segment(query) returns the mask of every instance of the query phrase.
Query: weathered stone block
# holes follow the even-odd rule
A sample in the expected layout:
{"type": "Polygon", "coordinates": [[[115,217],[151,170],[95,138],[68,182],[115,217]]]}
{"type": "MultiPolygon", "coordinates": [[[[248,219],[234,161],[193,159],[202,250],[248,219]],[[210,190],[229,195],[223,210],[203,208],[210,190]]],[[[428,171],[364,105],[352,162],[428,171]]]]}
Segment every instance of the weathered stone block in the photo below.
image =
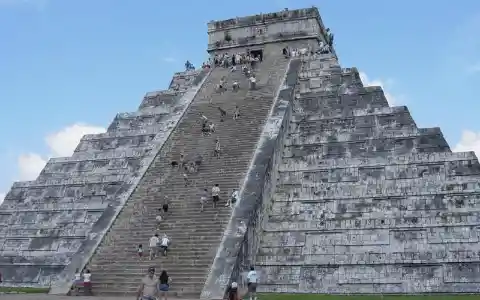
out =
{"type": "MultiPolygon", "coordinates": [[[[382,91],[377,87],[355,88],[356,76],[343,77],[331,71],[307,70],[301,76],[310,80],[309,93],[300,94],[293,104],[293,112],[287,134],[284,139],[283,160],[279,170],[277,187],[257,258],[263,272],[260,292],[318,293],[412,293],[435,292],[474,292],[478,290],[480,255],[479,240],[480,210],[480,164],[473,153],[452,153],[439,128],[417,128],[406,107],[388,107],[382,91]],[[272,280],[281,271],[290,282],[272,280]],[[347,93],[342,90],[346,82],[353,88],[347,93]],[[312,88],[325,89],[314,92],[312,88]]],[[[309,65],[314,68],[323,68],[321,62],[309,65]]]]}

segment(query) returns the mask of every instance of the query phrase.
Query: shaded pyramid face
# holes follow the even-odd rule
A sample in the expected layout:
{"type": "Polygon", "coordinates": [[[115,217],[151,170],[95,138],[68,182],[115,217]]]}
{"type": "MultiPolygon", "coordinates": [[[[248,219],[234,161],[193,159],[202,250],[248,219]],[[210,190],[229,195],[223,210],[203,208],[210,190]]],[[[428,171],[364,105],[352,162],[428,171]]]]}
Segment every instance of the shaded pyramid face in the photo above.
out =
{"type": "Polygon", "coordinates": [[[207,75],[207,71],[176,73],[171,82],[180,87],[178,91],[170,90],[148,93],[143,100],[138,111],[117,114],[108,128],[107,133],[84,135],[71,157],[51,158],[35,181],[15,182],[0,208],[0,262],[0,266],[3,282],[10,286],[49,287],[53,285],[57,293],[68,293],[76,267],[81,269],[95,249],[95,243],[100,242],[116,216],[116,212],[120,211],[146,171],[151,161],[160,150],[192,100],[188,95],[200,85],[207,75]]]}
{"type": "Polygon", "coordinates": [[[480,200],[480,167],[474,153],[452,153],[439,128],[418,128],[406,107],[389,107],[381,89],[377,87],[363,87],[356,69],[340,69],[334,58],[322,56],[303,64],[288,132],[284,138],[283,156],[272,208],[257,257],[257,262],[263,273],[261,290],[265,292],[368,293],[479,292],[480,272],[479,218],[480,200]]]}

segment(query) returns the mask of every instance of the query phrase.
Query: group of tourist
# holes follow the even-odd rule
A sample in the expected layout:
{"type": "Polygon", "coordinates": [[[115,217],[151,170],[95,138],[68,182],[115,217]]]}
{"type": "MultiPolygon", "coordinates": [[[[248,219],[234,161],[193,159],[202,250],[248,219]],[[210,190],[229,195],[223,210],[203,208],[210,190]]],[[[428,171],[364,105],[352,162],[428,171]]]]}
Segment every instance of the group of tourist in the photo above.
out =
{"type": "Polygon", "coordinates": [[[229,53],[224,53],[220,55],[216,53],[213,58],[210,58],[208,63],[203,65],[209,65],[209,66],[229,68],[239,66],[237,65],[252,64],[254,65],[259,63],[258,62],[262,61],[262,55],[252,55],[247,49],[246,53],[238,53],[230,55],[229,53]]]}
{"type": "Polygon", "coordinates": [[[154,276],[156,271],[154,267],[149,267],[147,274],[143,279],[142,277],[141,283],[137,291],[137,300],[154,300],[159,299],[156,297],[163,297],[164,300],[167,300],[169,287],[171,282],[171,279],[168,274],[164,269],[158,277],[154,276]]]}
{"type": "MultiPolygon", "coordinates": [[[[157,278],[155,273],[156,271],[154,267],[149,267],[146,276],[142,279],[137,292],[137,300],[155,300],[159,297],[167,300],[170,283],[173,282],[164,269],[157,278]]],[[[246,295],[251,300],[257,300],[257,294],[256,292],[258,280],[258,276],[255,267],[251,266],[246,278],[247,288],[246,295]]],[[[239,283],[235,282],[230,283],[226,291],[227,300],[241,300],[244,293],[239,288],[239,283]]]]}
{"type": "Polygon", "coordinates": [[[73,283],[71,291],[72,295],[73,293],[77,295],[78,295],[83,288],[83,291],[84,295],[91,296],[93,295],[92,288],[91,275],[92,275],[89,269],[86,269],[83,273],[78,269],[76,269],[74,276],[73,283]]]}

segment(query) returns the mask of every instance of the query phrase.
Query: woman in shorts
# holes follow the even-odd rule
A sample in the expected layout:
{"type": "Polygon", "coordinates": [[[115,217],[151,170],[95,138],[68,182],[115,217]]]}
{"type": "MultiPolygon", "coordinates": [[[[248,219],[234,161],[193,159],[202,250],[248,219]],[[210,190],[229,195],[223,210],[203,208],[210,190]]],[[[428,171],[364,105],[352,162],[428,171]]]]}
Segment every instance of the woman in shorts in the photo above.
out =
{"type": "Polygon", "coordinates": [[[169,288],[170,281],[171,281],[166,271],[164,269],[159,277],[160,284],[159,282],[159,289],[161,297],[163,296],[164,300],[167,300],[169,288]]]}

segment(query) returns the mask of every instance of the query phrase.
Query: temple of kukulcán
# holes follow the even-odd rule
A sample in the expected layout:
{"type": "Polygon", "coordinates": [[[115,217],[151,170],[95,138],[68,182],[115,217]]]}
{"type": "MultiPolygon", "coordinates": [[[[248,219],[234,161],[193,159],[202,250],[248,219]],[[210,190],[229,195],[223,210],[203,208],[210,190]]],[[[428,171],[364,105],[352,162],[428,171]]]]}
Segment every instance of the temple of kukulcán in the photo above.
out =
{"type": "Polygon", "coordinates": [[[471,293],[480,292],[480,166],[474,152],[452,153],[439,128],[418,128],[406,106],[390,107],[380,86],[363,86],[357,68],[341,68],[332,42],[333,36],[323,23],[316,7],[209,22],[208,27],[208,52],[212,58],[246,52],[261,58],[252,70],[256,77],[256,88],[252,87],[243,69],[219,66],[175,73],[169,89],[146,93],[137,111],[116,115],[106,133],[83,136],[72,157],[51,158],[36,180],[14,183],[0,209],[0,268],[4,286],[49,287],[52,294],[68,294],[76,270],[91,269],[94,292],[98,294],[133,294],[146,270],[152,265],[167,270],[172,278],[171,292],[179,297],[221,299],[230,281],[243,283],[250,266],[254,265],[260,275],[258,292],[319,293],[471,293]],[[147,253],[149,238],[156,232],[170,236],[172,243],[168,257],[139,260],[136,246],[143,244],[147,253]],[[182,172],[171,163],[180,161],[180,153],[188,161],[200,156],[202,160],[197,172],[189,173],[187,185],[182,172]],[[214,209],[209,199],[202,213],[199,200],[205,188],[210,192],[215,183],[221,188],[219,205],[214,209]],[[217,131],[202,135],[202,115],[216,125],[217,131]],[[170,209],[158,229],[155,219],[158,211],[167,202],[170,209]],[[224,206],[234,189],[239,189],[240,197],[233,208],[224,206]],[[221,146],[219,158],[213,156],[217,138],[221,146]],[[237,105],[240,112],[238,119],[231,117],[237,105]],[[238,82],[239,90],[232,90],[231,82],[238,82]]]}

